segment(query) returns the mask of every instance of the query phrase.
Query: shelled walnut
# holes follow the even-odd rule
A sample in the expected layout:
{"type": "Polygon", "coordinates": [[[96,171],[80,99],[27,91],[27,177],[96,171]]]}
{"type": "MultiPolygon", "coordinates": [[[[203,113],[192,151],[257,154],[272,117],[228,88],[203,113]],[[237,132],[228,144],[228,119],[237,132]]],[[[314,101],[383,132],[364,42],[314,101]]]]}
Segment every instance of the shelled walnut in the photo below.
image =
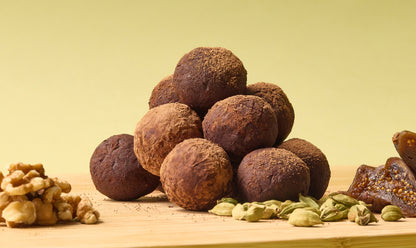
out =
{"type": "Polygon", "coordinates": [[[0,172],[0,222],[5,222],[8,227],[20,227],[32,225],[53,225],[59,222],[77,220],[82,223],[89,224],[97,223],[100,214],[93,208],[92,204],[88,198],[79,196],[67,195],[71,190],[71,186],[67,181],[56,178],[50,178],[45,175],[45,171],[42,164],[28,164],[18,163],[16,164],[11,164],[8,169],[9,174],[5,176],[0,172]]]}

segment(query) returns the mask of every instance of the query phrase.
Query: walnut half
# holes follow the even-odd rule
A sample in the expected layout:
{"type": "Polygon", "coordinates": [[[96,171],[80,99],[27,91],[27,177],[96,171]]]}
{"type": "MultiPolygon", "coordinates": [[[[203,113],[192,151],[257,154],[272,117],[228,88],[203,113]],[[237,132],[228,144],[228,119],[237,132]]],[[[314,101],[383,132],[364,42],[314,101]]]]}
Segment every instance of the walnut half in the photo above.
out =
{"type": "Polygon", "coordinates": [[[94,209],[91,202],[88,198],[84,197],[85,198],[82,198],[77,207],[77,213],[76,211],[77,217],[81,223],[88,224],[93,224],[97,223],[99,216],[99,212],[94,209]]]}
{"type": "Polygon", "coordinates": [[[33,224],[36,220],[36,209],[34,204],[30,201],[14,201],[9,204],[2,212],[2,216],[5,220],[8,227],[16,227],[25,226],[33,224]]]}

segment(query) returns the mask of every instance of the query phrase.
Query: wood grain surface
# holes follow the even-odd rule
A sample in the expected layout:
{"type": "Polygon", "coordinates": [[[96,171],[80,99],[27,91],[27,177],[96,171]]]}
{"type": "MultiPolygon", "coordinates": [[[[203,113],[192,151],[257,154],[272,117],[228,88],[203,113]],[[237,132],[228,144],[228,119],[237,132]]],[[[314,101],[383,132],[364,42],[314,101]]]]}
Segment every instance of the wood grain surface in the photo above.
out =
{"type": "MultiPolygon", "coordinates": [[[[92,200],[94,205],[101,213],[101,222],[94,225],[86,225],[75,222],[48,227],[34,227],[15,229],[7,228],[4,224],[0,224],[0,247],[142,247],[275,247],[393,247],[416,247],[416,218],[409,218],[396,222],[385,222],[381,220],[377,223],[366,226],[359,226],[354,223],[345,221],[325,224],[321,226],[309,228],[294,227],[283,220],[266,220],[254,223],[234,220],[230,217],[221,217],[203,212],[186,211],[167,201],[164,194],[156,192],[132,202],[118,202],[110,200],[96,191],[88,174],[81,175],[58,175],[58,177],[69,181],[73,187],[72,193],[88,195],[92,200]]],[[[353,178],[357,166],[332,166],[332,176],[328,192],[347,189],[353,178]]]]}

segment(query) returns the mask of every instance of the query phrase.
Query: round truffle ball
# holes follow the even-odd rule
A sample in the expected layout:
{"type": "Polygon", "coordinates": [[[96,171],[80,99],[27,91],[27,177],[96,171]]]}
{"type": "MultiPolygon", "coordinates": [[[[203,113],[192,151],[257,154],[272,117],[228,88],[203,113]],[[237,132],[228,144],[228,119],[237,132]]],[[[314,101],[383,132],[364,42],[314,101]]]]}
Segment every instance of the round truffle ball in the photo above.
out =
{"type": "Polygon", "coordinates": [[[166,157],[161,167],[161,182],[166,195],[170,201],[185,209],[192,210],[206,210],[211,208],[215,205],[217,200],[223,197],[229,190],[232,179],[232,167],[227,154],[221,147],[205,139],[197,138],[192,139],[188,139],[177,145],[166,157]]]}
{"type": "Polygon", "coordinates": [[[218,144],[225,149],[233,161],[240,161],[249,152],[259,148],[270,147],[274,145],[278,132],[278,126],[276,117],[272,108],[265,100],[257,96],[241,95],[236,95],[217,102],[208,112],[205,117],[202,124],[205,138],[218,144]]]}
{"type": "Polygon", "coordinates": [[[160,183],[159,177],[156,176],[143,169],[136,157],[133,150],[133,135],[121,134],[112,136],[100,143],[92,155],[90,162],[90,172],[93,183],[98,191],[108,197],[115,200],[133,200],[152,192],[160,183]]]}
{"type": "Polygon", "coordinates": [[[256,201],[264,201],[274,199],[282,201],[287,200],[297,200],[299,192],[305,196],[309,189],[310,181],[309,169],[303,161],[295,155],[287,150],[274,148],[262,148],[251,152],[244,157],[239,166],[237,174],[237,179],[239,192],[244,199],[249,202],[256,201]]]}
{"type": "Polygon", "coordinates": [[[179,98],[174,90],[173,83],[173,75],[171,75],[164,78],[153,88],[150,99],[149,100],[149,107],[150,109],[163,104],[170,103],[179,102],[179,98]]]}
{"type": "Polygon", "coordinates": [[[287,137],[291,131],[294,123],[295,116],[293,107],[286,95],[280,87],[276,85],[271,83],[259,82],[260,83],[251,84],[247,86],[247,94],[252,95],[258,96],[262,98],[268,102],[272,107],[276,115],[279,128],[279,132],[275,144],[277,145],[283,142],[287,137]]]}
{"type": "Polygon", "coordinates": [[[188,138],[193,138],[202,137],[202,130],[201,121],[197,113],[188,106],[180,103],[167,103],[151,109],[143,116],[136,126],[134,134],[134,151],[139,161],[146,170],[155,175],[160,176],[160,167],[167,154],[179,143],[188,138]]]}
{"type": "Polygon", "coordinates": [[[305,162],[309,169],[310,173],[310,187],[308,193],[308,195],[315,197],[316,199],[320,199],[324,194],[328,186],[330,179],[331,173],[329,164],[325,155],[321,150],[311,143],[305,140],[297,138],[292,138],[282,143],[278,148],[287,150],[293,153],[305,162]]]}
{"type": "Polygon", "coordinates": [[[247,73],[241,61],[230,51],[224,48],[218,47],[198,47],[189,52],[182,57],[176,66],[173,77],[173,85],[181,103],[187,104],[202,117],[214,103],[233,95],[240,94],[245,94],[246,90],[247,73]]]}

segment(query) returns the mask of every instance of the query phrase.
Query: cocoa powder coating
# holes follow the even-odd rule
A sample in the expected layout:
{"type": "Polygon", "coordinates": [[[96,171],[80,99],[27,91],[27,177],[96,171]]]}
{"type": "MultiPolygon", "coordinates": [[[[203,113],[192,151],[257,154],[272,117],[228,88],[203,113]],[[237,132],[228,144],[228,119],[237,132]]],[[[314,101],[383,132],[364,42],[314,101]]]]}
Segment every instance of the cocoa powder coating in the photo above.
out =
{"type": "Polygon", "coordinates": [[[240,161],[249,152],[256,149],[266,147],[271,147],[274,143],[278,134],[278,126],[276,117],[272,108],[266,101],[261,98],[256,96],[240,95],[236,95],[217,102],[207,113],[202,123],[203,127],[204,137],[209,140],[218,144],[225,149],[233,161],[240,161]]]}
{"type": "Polygon", "coordinates": [[[273,148],[263,148],[252,151],[244,157],[239,166],[237,174],[237,180],[239,191],[244,200],[249,202],[258,201],[260,202],[272,199],[283,201],[288,200],[298,200],[298,193],[306,195],[310,185],[309,169],[303,161],[293,153],[283,149],[273,148]]]}
{"type": "Polygon", "coordinates": [[[94,152],[90,160],[90,172],[92,180],[97,190],[108,197],[115,200],[133,200],[152,192],[160,183],[159,177],[156,176],[143,169],[136,157],[133,150],[133,135],[121,134],[112,136],[100,143],[94,152]]]}
{"type": "Polygon", "coordinates": [[[174,90],[173,83],[173,75],[169,75],[161,80],[153,89],[149,101],[149,109],[156,107],[163,104],[170,103],[179,102],[179,98],[174,90]]]}
{"type": "Polygon", "coordinates": [[[207,210],[211,208],[215,205],[217,200],[222,198],[228,192],[231,185],[232,177],[232,167],[227,154],[221,147],[205,139],[197,138],[185,140],[176,146],[166,157],[161,167],[161,182],[164,190],[169,200],[181,207],[190,210],[207,210]]]}
{"type": "Polygon", "coordinates": [[[202,137],[202,132],[201,121],[197,113],[188,106],[180,103],[168,103],[156,107],[149,110],[136,125],[134,136],[134,151],[139,161],[146,170],[155,175],[160,176],[160,167],[167,154],[179,143],[186,139],[191,138],[202,137]]]}
{"type": "Polygon", "coordinates": [[[276,140],[275,145],[277,145],[283,142],[291,132],[294,122],[295,115],[293,107],[284,91],[278,86],[274,84],[270,83],[262,82],[257,83],[248,85],[247,88],[247,95],[253,95],[258,96],[262,98],[268,102],[272,107],[276,115],[279,128],[279,132],[276,140]]]}
{"type": "Polygon", "coordinates": [[[321,150],[311,143],[305,140],[297,138],[293,138],[286,141],[281,144],[278,148],[287,150],[293,153],[305,162],[308,167],[310,171],[310,187],[308,193],[308,195],[315,197],[316,199],[320,199],[324,194],[328,186],[331,174],[330,168],[329,164],[325,155],[321,150]]]}
{"type": "Polygon", "coordinates": [[[179,98],[180,102],[188,105],[197,112],[202,117],[214,103],[233,95],[240,94],[245,94],[246,90],[247,72],[242,63],[231,51],[220,47],[198,47],[189,52],[182,57],[176,66],[173,77],[173,83],[175,91],[179,98]]]}

